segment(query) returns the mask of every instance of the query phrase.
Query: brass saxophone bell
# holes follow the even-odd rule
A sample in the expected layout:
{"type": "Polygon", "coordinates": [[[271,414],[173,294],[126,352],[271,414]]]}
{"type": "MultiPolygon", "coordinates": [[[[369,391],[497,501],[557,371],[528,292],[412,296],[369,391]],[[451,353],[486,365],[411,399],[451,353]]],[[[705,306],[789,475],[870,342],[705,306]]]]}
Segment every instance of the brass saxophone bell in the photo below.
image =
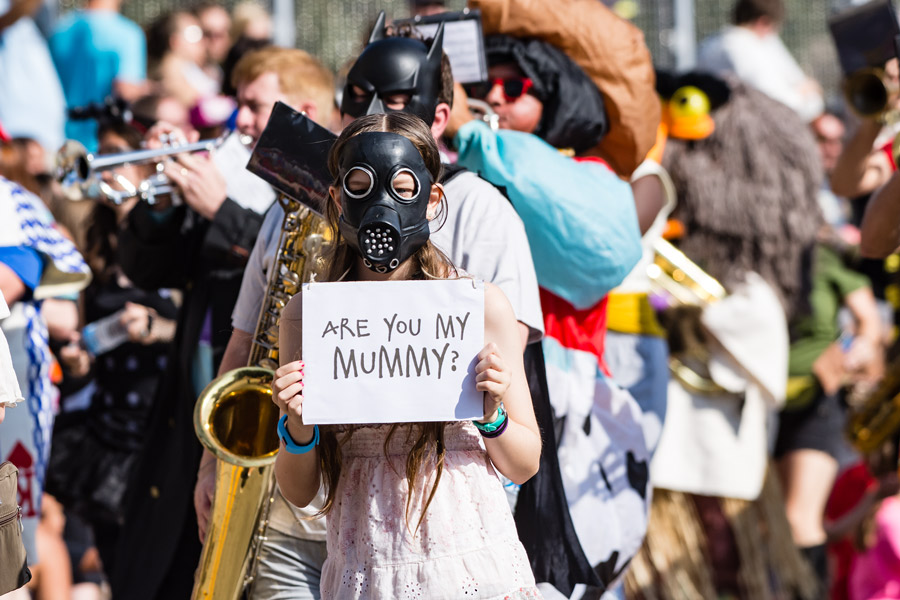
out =
{"type": "Polygon", "coordinates": [[[207,402],[197,402],[194,411],[195,429],[203,444],[220,459],[244,467],[260,467],[272,463],[278,450],[278,438],[274,428],[260,427],[261,424],[277,422],[278,410],[272,400],[271,384],[274,374],[271,370],[259,367],[246,367],[233,370],[211,382],[201,394],[201,398],[212,398],[207,402]]]}

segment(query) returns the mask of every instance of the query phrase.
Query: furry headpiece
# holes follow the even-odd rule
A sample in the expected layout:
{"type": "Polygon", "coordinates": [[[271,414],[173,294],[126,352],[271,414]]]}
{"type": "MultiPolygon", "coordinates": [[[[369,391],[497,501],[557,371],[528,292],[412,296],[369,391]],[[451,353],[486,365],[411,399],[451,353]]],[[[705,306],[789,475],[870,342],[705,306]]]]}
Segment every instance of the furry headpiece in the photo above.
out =
{"type": "Polygon", "coordinates": [[[789,317],[806,304],[808,257],[823,219],[816,199],[823,176],[821,163],[813,136],[804,122],[791,109],[736,81],[730,81],[731,100],[713,112],[715,131],[710,137],[697,141],[669,140],[663,161],[680,194],[676,215],[686,226],[686,237],[680,246],[684,252],[727,288],[739,282],[747,271],[755,271],[769,282],[780,295],[789,317]]]}

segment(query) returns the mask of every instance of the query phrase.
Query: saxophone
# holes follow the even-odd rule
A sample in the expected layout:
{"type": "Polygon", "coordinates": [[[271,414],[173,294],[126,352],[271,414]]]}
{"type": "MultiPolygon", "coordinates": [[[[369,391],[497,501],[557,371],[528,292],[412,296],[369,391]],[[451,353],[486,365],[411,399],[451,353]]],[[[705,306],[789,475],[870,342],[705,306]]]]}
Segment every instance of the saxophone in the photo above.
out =
{"type": "Polygon", "coordinates": [[[894,438],[900,429],[900,356],[886,368],[884,376],[872,392],[859,406],[851,406],[847,420],[846,433],[851,443],[863,454],[868,454],[879,450],[884,443],[894,438]]]}
{"type": "Polygon", "coordinates": [[[273,465],[279,444],[276,432],[278,409],[272,401],[271,382],[278,364],[278,329],[282,310],[303,282],[311,281],[322,267],[321,253],[327,242],[328,231],[324,219],[302,203],[282,193],[278,199],[285,213],[278,245],[252,344],[248,367],[233,370],[212,381],[198,398],[194,413],[195,430],[202,444],[217,457],[216,486],[207,535],[204,544],[192,594],[193,599],[237,600],[252,581],[256,570],[258,548],[264,538],[274,485],[273,465]]]}

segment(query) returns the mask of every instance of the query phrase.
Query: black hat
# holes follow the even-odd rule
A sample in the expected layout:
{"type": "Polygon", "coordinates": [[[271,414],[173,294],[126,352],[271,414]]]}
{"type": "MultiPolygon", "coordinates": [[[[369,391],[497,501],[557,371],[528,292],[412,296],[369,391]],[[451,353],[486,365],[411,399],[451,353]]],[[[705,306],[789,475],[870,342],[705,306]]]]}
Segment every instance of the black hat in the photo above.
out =
{"type": "Polygon", "coordinates": [[[548,43],[535,39],[523,39],[502,35],[486,36],[485,49],[490,66],[513,62],[533,83],[534,95],[543,103],[543,115],[535,134],[554,146],[560,148],[572,148],[578,153],[596,146],[608,129],[608,121],[601,92],[583,70],[561,51],[548,43]]]}

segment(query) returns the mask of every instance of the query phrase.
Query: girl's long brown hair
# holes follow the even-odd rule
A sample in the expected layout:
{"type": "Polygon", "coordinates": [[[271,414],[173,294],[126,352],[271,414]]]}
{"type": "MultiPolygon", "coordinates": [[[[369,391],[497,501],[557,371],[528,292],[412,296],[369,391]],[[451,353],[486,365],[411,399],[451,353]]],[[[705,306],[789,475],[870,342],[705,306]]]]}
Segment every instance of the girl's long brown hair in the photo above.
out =
{"type": "MultiPolygon", "coordinates": [[[[342,151],[348,140],[363,132],[390,132],[402,135],[410,140],[420,152],[434,182],[439,180],[442,168],[438,149],[430,130],[421,119],[404,113],[388,113],[361,117],[346,127],[330,151],[328,165],[336,188],[341,189],[339,178],[339,164],[342,151]]],[[[409,432],[407,442],[418,433],[406,460],[405,474],[408,485],[406,508],[407,525],[416,481],[426,463],[434,464],[435,478],[416,526],[417,530],[434,496],[441,477],[445,455],[444,438],[444,422],[420,424],[409,432]]],[[[341,448],[353,435],[353,428],[343,430],[344,436],[339,440],[336,426],[320,426],[321,437],[319,447],[320,468],[326,491],[326,501],[319,515],[327,514],[333,508],[337,486],[342,466],[341,448]]],[[[339,231],[340,212],[335,202],[328,200],[326,210],[326,216],[334,242],[326,261],[326,281],[339,281],[357,265],[357,254],[345,241],[339,231]]],[[[449,278],[453,273],[453,267],[448,258],[428,241],[410,258],[412,269],[409,278],[416,280],[449,278]]],[[[389,454],[389,444],[399,425],[395,424],[391,428],[384,444],[385,457],[394,469],[389,454]]]]}

